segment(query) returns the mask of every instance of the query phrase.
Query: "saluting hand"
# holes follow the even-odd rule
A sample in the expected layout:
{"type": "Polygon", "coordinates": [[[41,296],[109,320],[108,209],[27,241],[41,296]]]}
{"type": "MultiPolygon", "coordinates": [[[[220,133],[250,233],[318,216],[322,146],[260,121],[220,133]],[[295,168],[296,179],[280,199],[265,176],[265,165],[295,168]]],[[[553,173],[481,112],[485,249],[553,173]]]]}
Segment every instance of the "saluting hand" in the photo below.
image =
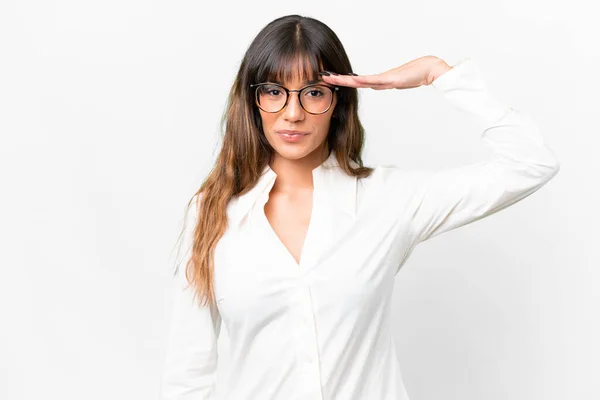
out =
{"type": "Polygon", "coordinates": [[[361,88],[370,88],[375,90],[392,89],[404,89],[415,88],[424,85],[429,85],[438,77],[452,68],[443,60],[437,57],[428,55],[413,60],[400,66],[378,74],[368,75],[333,75],[326,75],[322,73],[322,78],[324,82],[334,85],[361,88]]]}

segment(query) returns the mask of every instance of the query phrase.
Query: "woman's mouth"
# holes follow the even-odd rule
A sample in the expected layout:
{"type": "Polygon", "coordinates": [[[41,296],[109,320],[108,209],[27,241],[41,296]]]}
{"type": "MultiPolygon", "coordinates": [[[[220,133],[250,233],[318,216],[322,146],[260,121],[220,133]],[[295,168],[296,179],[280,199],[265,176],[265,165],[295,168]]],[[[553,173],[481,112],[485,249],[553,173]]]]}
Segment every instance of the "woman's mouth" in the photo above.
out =
{"type": "Polygon", "coordinates": [[[278,135],[284,140],[288,142],[296,142],[300,141],[304,137],[308,135],[308,133],[302,132],[282,131],[277,131],[278,135]]]}

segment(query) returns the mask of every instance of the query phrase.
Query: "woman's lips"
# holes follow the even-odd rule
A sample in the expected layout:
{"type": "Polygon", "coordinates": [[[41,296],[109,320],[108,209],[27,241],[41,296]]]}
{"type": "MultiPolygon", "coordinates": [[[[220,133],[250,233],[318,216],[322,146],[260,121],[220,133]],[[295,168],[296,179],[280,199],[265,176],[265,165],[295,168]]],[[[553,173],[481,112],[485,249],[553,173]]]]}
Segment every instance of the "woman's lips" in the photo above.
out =
{"type": "Polygon", "coordinates": [[[308,133],[300,132],[299,132],[278,131],[277,130],[278,135],[284,140],[288,142],[296,142],[300,141],[304,137],[308,135],[308,133]]]}

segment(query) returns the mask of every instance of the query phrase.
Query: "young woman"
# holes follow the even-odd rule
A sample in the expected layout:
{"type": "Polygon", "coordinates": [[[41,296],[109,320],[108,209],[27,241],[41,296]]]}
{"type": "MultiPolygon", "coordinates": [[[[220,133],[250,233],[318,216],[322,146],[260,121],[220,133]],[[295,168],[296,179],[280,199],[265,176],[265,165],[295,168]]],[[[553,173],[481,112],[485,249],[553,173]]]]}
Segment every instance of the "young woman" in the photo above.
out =
{"type": "Polygon", "coordinates": [[[500,211],[537,191],[559,172],[559,163],[528,116],[496,101],[487,91],[474,60],[469,58],[452,67],[433,55],[422,57],[380,74],[364,76],[354,74],[344,48],[333,31],[315,19],[292,15],[273,20],[258,34],[246,52],[229,96],[223,144],[215,166],[189,204],[184,231],[185,262],[176,271],[173,310],[161,387],[162,400],[216,400],[217,341],[223,321],[230,339],[229,371],[220,399],[239,400],[387,400],[407,400],[393,341],[390,307],[395,276],[418,243],[500,211]],[[357,88],[388,89],[414,88],[430,84],[452,104],[471,113],[486,125],[481,138],[494,150],[494,157],[485,162],[434,171],[380,165],[374,168],[363,166],[361,155],[365,135],[358,116],[357,88]]]}

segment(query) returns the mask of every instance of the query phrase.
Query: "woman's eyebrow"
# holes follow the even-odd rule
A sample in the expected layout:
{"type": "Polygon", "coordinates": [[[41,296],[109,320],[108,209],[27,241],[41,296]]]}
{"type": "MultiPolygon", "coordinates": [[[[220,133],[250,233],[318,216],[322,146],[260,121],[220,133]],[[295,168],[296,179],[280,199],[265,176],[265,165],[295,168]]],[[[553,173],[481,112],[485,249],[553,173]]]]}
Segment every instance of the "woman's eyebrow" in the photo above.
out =
{"type": "Polygon", "coordinates": [[[316,83],[320,83],[325,82],[320,79],[315,79],[307,81],[306,80],[305,84],[308,85],[316,83]]]}

